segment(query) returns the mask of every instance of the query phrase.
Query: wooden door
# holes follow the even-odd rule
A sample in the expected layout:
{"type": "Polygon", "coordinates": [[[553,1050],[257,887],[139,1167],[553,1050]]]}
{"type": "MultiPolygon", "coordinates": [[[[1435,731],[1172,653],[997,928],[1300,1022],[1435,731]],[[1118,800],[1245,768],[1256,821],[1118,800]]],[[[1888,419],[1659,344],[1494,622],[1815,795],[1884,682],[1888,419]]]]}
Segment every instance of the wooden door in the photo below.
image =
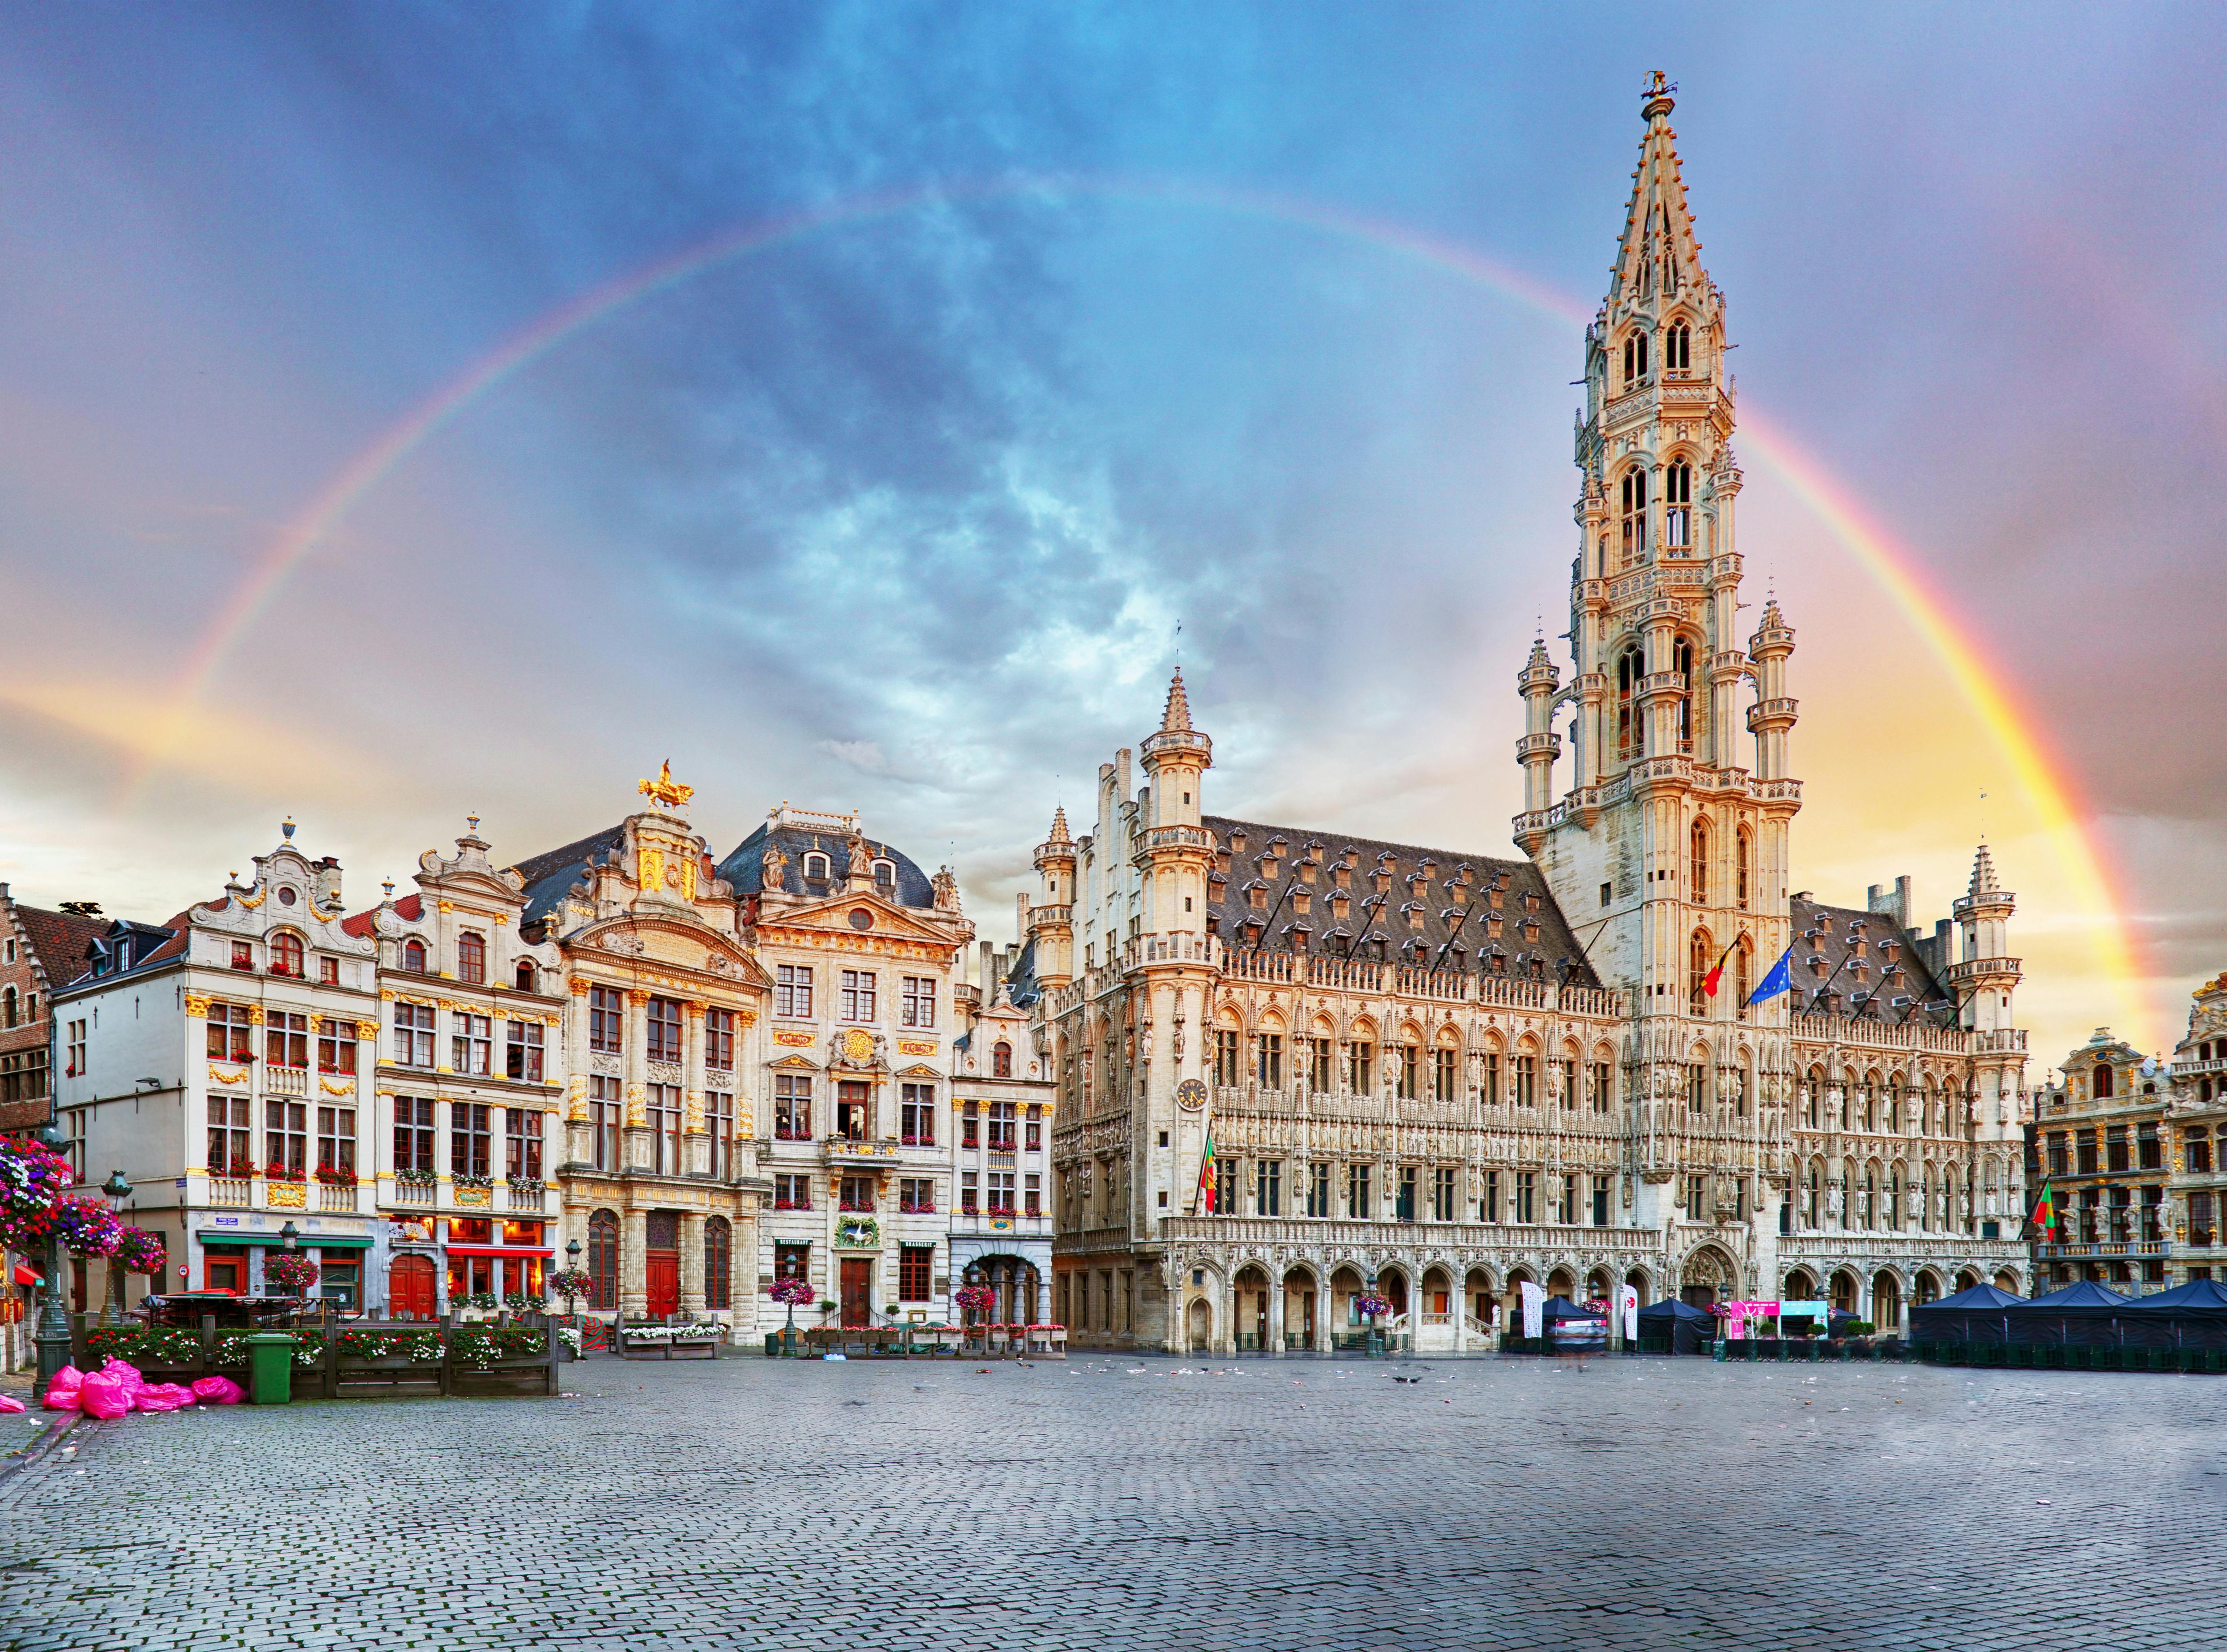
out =
{"type": "Polygon", "coordinates": [[[845,1326],[864,1326],[871,1323],[871,1290],[874,1263],[871,1258],[845,1257],[840,1262],[840,1319],[845,1326]]]}
{"type": "Polygon", "coordinates": [[[662,1319],[678,1312],[680,1303],[680,1276],[678,1250],[650,1250],[646,1253],[647,1314],[654,1319],[662,1319]]]}
{"type": "Polygon", "coordinates": [[[431,1257],[406,1254],[395,1257],[390,1265],[388,1280],[389,1313],[397,1320],[431,1320],[437,1317],[436,1303],[436,1267],[431,1257]]]}

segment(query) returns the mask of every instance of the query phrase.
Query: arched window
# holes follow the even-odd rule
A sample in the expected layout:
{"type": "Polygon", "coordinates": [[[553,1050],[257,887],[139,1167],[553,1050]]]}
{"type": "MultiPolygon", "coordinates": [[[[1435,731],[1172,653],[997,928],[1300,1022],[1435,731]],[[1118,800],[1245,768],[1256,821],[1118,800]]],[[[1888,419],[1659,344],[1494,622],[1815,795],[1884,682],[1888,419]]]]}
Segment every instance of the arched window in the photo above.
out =
{"type": "Polygon", "coordinates": [[[2113,1071],[2107,1064],[2098,1063],[2095,1069],[2092,1094],[2096,1099],[2109,1098],[2113,1094],[2113,1071]]]}
{"type": "Polygon", "coordinates": [[[270,944],[270,970],[272,974],[298,979],[304,975],[304,949],[302,939],[295,934],[282,932],[272,936],[270,944]]]}
{"type": "Polygon", "coordinates": [[[1749,1014],[1748,998],[1752,988],[1752,942],[1749,936],[1743,934],[1737,944],[1734,954],[1735,1014],[1738,1019],[1745,1021],[1749,1014]]]}
{"type": "Polygon", "coordinates": [[[1625,339],[1624,352],[1624,384],[1627,388],[1646,379],[1650,370],[1650,341],[1644,331],[1636,330],[1625,339]]]}
{"type": "Polygon", "coordinates": [[[1667,467],[1664,480],[1665,530],[1663,539],[1665,546],[1673,550],[1690,548],[1693,543],[1691,533],[1692,474],[1690,464],[1681,461],[1667,467]]]}
{"type": "Polygon", "coordinates": [[[1737,833],[1735,877],[1735,890],[1736,904],[1740,911],[1749,909],[1752,847],[1752,833],[1743,826],[1737,833]]]}
{"type": "Polygon", "coordinates": [[[1009,1043],[1001,1040],[992,1046],[992,1076],[996,1078],[1011,1078],[1013,1075],[1012,1049],[1009,1043]]]}
{"type": "Polygon", "coordinates": [[[831,862],[828,856],[820,852],[807,853],[803,859],[803,877],[808,881],[826,881],[830,876],[831,862]]]}
{"type": "Polygon", "coordinates": [[[1617,748],[1619,759],[1628,759],[1637,755],[1640,742],[1637,708],[1635,699],[1638,681],[1643,674],[1643,660],[1638,649],[1628,650],[1618,660],[1617,690],[1617,748]]]}
{"type": "Polygon", "coordinates": [[[1646,553],[1650,477],[1644,467],[1636,466],[1626,471],[1621,484],[1621,540],[1624,564],[1628,566],[1646,553]]]}
{"type": "Polygon", "coordinates": [[[1693,713],[1694,649],[1690,640],[1681,638],[1674,645],[1673,667],[1680,677],[1681,686],[1677,714],[1677,736],[1679,752],[1689,756],[1693,749],[1693,713]]]}
{"type": "Polygon", "coordinates": [[[592,1283],[589,1305],[596,1310],[614,1311],[618,1306],[619,1244],[619,1224],[616,1214],[607,1209],[594,1211],[590,1219],[588,1237],[588,1270],[592,1283]]]}
{"type": "MultiPolygon", "coordinates": [[[[1663,365],[1666,372],[1683,372],[1690,370],[1690,326],[1680,322],[1669,328],[1664,340],[1663,365]]],[[[1666,272],[1675,267],[1666,261],[1666,272]]]]}
{"type": "Polygon", "coordinates": [[[1692,825],[1689,834],[1689,878],[1690,899],[1696,904],[1707,904],[1708,900],[1708,864],[1709,835],[1706,820],[1696,819],[1692,825]]]}
{"type": "Polygon", "coordinates": [[[872,866],[873,878],[877,891],[886,896],[893,894],[896,887],[897,868],[894,862],[887,858],[875,860],[872,866]]]}
{"type": "Polygon", "coordinates": [[[1689,1008],[1692,1014],[1698,1017],[1707,1015],[1708,997],[1704,985],[1711,965],[1711,941],[1706,931],[1695,930],[1689,942],[1689,1008]]]}
{"type": "Polygon", "coordinates": [[[13,1028],[18,1024],[18,1006],[19,1003],[17,989],[11,985],[0,993],[0,1026],[13,1028]]]}
{"type": "Polygon", "coordinates": [[[724,1310],[731,1307],[732,1239],[731,1224],[725,1217],[714,1215],[706,1220],[704,1234],[704,1299],[706,1309],[724,1310]]]}
{"type": "Polygon", "coordinates": [[[1863,1226],[1867,1229],[1877,1227],[1878,1203],[1878,1172],[1875,1166],[1866,1166],[1864,1185],[1863,1226]]]}
{"type": "Polygon", "coordinates": [[[486,944],[483,935],[467,931],[459,934],[457,942],[458,978],[466,983],[482,984],[486,979],[486,944]]]}
{"type": "Polygon", "coordinates": [[[1804,1225],[1814,1229],[1820,1226],[1820,1213],[1822,1207],[1822,1167],[1814,1162],[1809,1170],[1806,1195],[1804,1225]]]}
{"type": "Polygon", "coordinates": [[[536,972],[534,964],[529,960],[520,960],[515,966],[514,985],[517,991],[530,992],[536,991],[536,972]]]}
{"type": "Polygon", "coordinates": [[[425,946],[421,940],[412,938],[404,943],[401,954],[403,969],[406,972],[421,974],[426,973],[427,955],[425,946]]]}

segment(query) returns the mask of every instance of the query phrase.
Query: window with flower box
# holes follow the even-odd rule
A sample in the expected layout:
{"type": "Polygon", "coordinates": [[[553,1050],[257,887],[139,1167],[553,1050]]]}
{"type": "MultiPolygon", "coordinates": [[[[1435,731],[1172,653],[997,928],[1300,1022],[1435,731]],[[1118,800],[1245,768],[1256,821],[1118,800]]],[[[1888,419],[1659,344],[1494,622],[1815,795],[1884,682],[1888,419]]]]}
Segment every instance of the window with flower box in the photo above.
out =
{"type": "Polygon", "coordinates": [[[988,1123],[988,1148],[993,1151],[1011,1152],[1016,1151],[1016,1104],[1000,1101],[991,1104],[988,1123]]]}
{"type": "Polygon", "coordinates": [[[467,930],[459,934],[457,940],[458,979],[469,984],[484,984],[487,978],[487,946],[483,935],[467,930]]]}
{"type": "Polygon", "coordinates": [[[436,1173],[434,1100],[431,1098],[399,1096],[394,1100],[394,1170],[429,1181],[436,1173]]]}
{"type": "Polygon", "coordinates": [[[624,1003],[622,994],[616,989],[592,985],[588,994],[588,1045],[592,1053],[622,1054],[624,1036],[624,1003]]]}
{"type": "Polygon", "coordinates": [[[319,1107],[317,1110],[317,1169],[322,1178],[352,1185],[356,1175],[356,1113],[353,1107],[319,1107]]]}
{"type": "Polygon", "coordinates": [[[452,1070],[460,1076],[489,1076],[492,1071],[492,1020],[489,1016],[460,1012],[452,1016],[452,1070]]]}
{"type": "Polygon", "coordinates": [[[1017,1214],[1015,1200],[1015,1174],[1009,1171],[992,1171],[987,1173],[985,1213],[993,1216],[1011,1216],[1017,1214]]]}
{"type": "Polygon", "coordinates": [[[930,1300],[935,1250],[934,1246],[901,1246],[899,1255],[898,1297],[901,1303],[926,1302],[930,1300]]]}
{"type": "Polygon", "coordinates": [[[252,1036],[247,1005],[212,1003],[207,1011],[207,1053],[211,1060],[232,1062],[246,1062],[252,1058],[252,1036]]]}
{"type": "Polygon", "coordinates": [[[250,972],[254,968],[252,943],[243,941],[233,941],[230,947],[230,966],[233,971],[250,972]]]}
{"type": "Polygon", "coordinates": [[[972,1215],[979,1215],[980,1201],[977,1174],[972,1171],[963,1172],[960,1177],[960,1203],[962,1214],[972,1215]]]}
{"type": "Polygon", "coordinates": [[[813,971],[810,966],[783,964],[776,966],[775,1014],[781,1017],[809,1018],[813,1016],[813,971]]]}
{"type": "Polygon", "coordinates": [[[248,1100],[213,1095],[207,1101],[207,1170],[211,1177],[252,1177],[258,1169],[252,1152],[248,1100]]]}
{"type": "Polygon", "coordinates": [[[902,978],[902,1024],[908,1028],[928,1029],[935,1026],[935,979],[931,977],[906,976],[902,978]]]}
{"type": "Polygon", "coordinates": [[[515,1107],[506,1109],[507,1177],[510,1181],[542,1181],[544,1117],[540,1113],[515,1107]]]}
{"type": "Polygon", "coordinates": [[[451,1133],[451,1175],[455,1177],[472,1177],[484,1182],[491,1179],[491,1147],[490,1108],[487,1104],[454,1102],[450,1104],[451,1133]]]}
{"type": "Polygon", "coordinates": [[[775,1139],[806,1141],[812,1140],[812,1078],[807,1075],[784,1074],[775,1076],[775,1139]]]}
{"type": "Polygon", "coordinates": [[[434,1067],[434,1011],[431,1005],[397,1003],[394,1007],[393,1056],[397,1065],[423,1068],[434,1067]]]}
{"type": "Polygon", "coordinates": [[[839,1192],[840,1209],[848,1212],[871,1212],[876,1207],[875,1177],[866,1175],[846,1175],[841,1178],[839,1192]]]}
{"type": "Polygon", "coordinates": [[[353,1075],[357,1070],[357,1028],[354,1020],[321,1017],[318,1025],[317,1047],[318,1068],[321,1073],[353,1075]]]}
{"type": "Polygon", "coordinates": [[[936,1141],[935,1088],[932,1084],[908,1083],[901,1087],[901,1140],[906,1145],[933,1146],[936,1141]]]}
{"type": "Polygon", "coordinates": [[[306,1070],[309,1063],[309,1017],[304,1013],[267,1011],[265,1017],[265,1060],[270,1066],[306,1070]]]}
{"type": "Polygon", "coordinates": [[[308,1105],[271,1100],[265,1101],[265,1174],[280,1179],[302,1180],[306,1178],[308,1144],[308,1105]]]}
{"type": "Polygon", "coordinates": [[[270,973],[274,975],[294,979],[303,979],[305,958],[303,943],[300,936],[290,933],[281,932],[273,935],[269,941],[270,973]]]}
{"type": "Polygon", "coordinates": [[[900,1211],[910,1214],[931,1214],[935,1210],[934,1178],[903,1178],[900,1183],[900,1211]]]}
{"type": "Polygon", "coordinates": [[[735,1013],[729,1009],[711,1008],[705,1012],[704,1062],[705,1068],[713,1071],[731,1071],[735,1064],[735,1013]]]}
{"type": "Polygon", "coordinates": [[[1024,1145],[1030,1151],[1040,1151],[1043,1145],[1043,1126],[1040,1106],[1031,1105],[1026,1110],[1026,1117],[1024,1145]]]}
{"type": "Polygon", "coordinates": [[[589,1080],[589,1107],[591,1137],[591,1158],[595,1170],[614,1172],[620,1167],[621,1129],[623,1120],[621,1081],[615,1077],[595,1075],[589,1080]]]}
{"type": "Polygon", "coordinates": [[[537,1084],[544,1080],[544,1028],[540,1023],[514,1018],[508,1022],[506,1037],[506,1075],[511,1079],[537,1084]]]}
{"type": "Polygon", "coordinates": [[[1039,1216],[1043,1214],[1042,1202],[1042,1179],[1040,1174],[1030,1173],[1024,1177],[1023,1213],[1031,1216],[1039,1216]]]}
{"type": "Polygon", "coordinates": [[[980,1145],[980,1128],[979,1103],[970,1100],[963,1105],[961,1119],[962,1147],[970,1150],[979,1149],[980,1145]]]}
{"type": "Polygon", "coordinates": [[[645,1011],[645,1058],[652,1062],[678,1063],[683,1061],[685,1049],[681,1007],[678,1000],[654,996],[648,1000],[645,1011]]]}
{"type": "Polygon", "coordinates": [[[807,1210],[812,1209],[812,1177],[806,1174],[777,1173],[775,1177],[775,1208],[778,1210],[807,1210]]]}

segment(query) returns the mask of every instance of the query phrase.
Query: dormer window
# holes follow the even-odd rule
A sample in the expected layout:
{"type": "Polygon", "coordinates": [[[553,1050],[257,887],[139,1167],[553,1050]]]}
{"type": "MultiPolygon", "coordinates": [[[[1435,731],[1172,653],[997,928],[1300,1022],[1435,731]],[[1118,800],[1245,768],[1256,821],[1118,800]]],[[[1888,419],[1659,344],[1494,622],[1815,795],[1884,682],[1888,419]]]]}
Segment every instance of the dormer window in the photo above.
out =
{"type": "Polygon", "coordinates": [[[1267,903],[1267,891],[1265,885],[1256,882],[1247,890],[1248,903],[1254,910],[1265,910],[1267,903]]]}
{"type": "Polygon", "coordinates": [[[457,972],[459,979],[469,984],[483,984],[486,979],[487,950],[484,937],[474,932],[464,932],[459,934],[457,941],[457,972]]]}
{"type": "Polygon", "coordinates": [[[412,938],[405,941],[401,950],[401,966],[405,972],[419,974],[426,973],[427,967],[427,950],[422,940],[412,938]]]}
{"type": "Polygon", "coordinates": [[[520,960],[515,966],[514,985],[518,992],[530,992],[536,991],[536,971],[534,964],[530,960],[520,960]]]}
{"type": "Polygon", "coordinates": [[[235,941],[231,943],[230,967],[236,971],[252,971],[253,967],[252,950],[251,943],[242,941],[235,941]]]}
{"type": "Polygon", "coordinates": [[[1248,834],[1241,829],[1233,829],[1228,837],[1229,846],[1234,852],[1241,853],[1246,850],[1248,840],[1248,834]]]}
{"type": "Polygon", "coordinates": [[[885,895],[893,895],[897,880],[897,867],[893,860],[884,858],[875,860],[872,866],[873,879],[877,891],[885,895]]]}
{"type": "Polygon", "coordinates": [[[301,937],[290,934],[281,933],[273,936],[270,942],[270,973],[274,975],[299,979],[304,975],[304,949],[301,937]]]}
{"type": "Polygon", "coordinates": [[[831,875],[831,858],[824,852],[807,852],[803,858],[803,877],[808,882],[826,882],[831,875]]]}

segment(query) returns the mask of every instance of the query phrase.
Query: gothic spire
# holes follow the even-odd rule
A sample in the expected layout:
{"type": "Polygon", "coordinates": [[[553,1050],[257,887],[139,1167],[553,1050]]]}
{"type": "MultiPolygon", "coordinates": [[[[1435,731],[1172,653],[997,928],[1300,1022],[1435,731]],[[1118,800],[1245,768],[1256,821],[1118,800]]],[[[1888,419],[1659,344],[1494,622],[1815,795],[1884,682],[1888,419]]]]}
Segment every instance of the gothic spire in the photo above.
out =
{"type": "Polygon", "coordinates": [[[1976,897],[1998,892],[2000,888],[1988,847],[1982,842],[1977,850],[1969,891],[1970,896],[1976,897]]]}
{"type": "Polygon", "coordinates": [[[1054,844],[1067,844],[1072,842],[1069,824],[1064,813],[1063,805],[1056,806],[1048,842],[1054,844]]]}
{"type": "Polygon", "coordinates": [[[1709,285],[1698,258],[1700,248],[1684,188],[1675,133],[1669,124],[1675,89],[1659,70],[1650,76],[1642,111],[1646,124],[1607,302],[1611,309],[1620,303],[1641,303],[1673,297],[1686,287],[1709,285]]]}
{"type": "Polygon", "coordinates": [[[1192,726],[1185,690],[1179,666],[1175,669],[1169,690],[1161,731],[1192,731],[1192,726]]]}

